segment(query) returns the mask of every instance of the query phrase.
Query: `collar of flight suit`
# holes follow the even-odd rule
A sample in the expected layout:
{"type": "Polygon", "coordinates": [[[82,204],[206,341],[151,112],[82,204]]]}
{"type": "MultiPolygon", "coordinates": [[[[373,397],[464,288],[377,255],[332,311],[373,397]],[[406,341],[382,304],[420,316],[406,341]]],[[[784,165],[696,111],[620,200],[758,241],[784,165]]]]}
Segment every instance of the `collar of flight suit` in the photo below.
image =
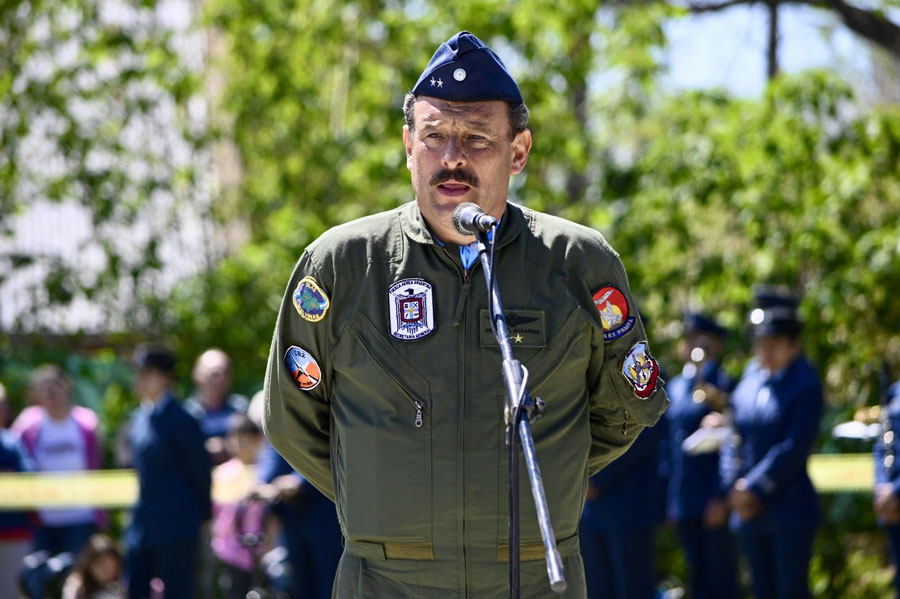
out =
{"type": "MultiPolygon", "coordinates": [[[[424,219],[415,201],[411,201],[402,207],[399,214],[401,230],[413,242],[426,245],[438,245],[424,219]]],[[[513,203],[508,202],[498,228],[498,235],[497,248],[503,247],[517,238],[526,224],[526,220],[521,208],[513,203]]]]}

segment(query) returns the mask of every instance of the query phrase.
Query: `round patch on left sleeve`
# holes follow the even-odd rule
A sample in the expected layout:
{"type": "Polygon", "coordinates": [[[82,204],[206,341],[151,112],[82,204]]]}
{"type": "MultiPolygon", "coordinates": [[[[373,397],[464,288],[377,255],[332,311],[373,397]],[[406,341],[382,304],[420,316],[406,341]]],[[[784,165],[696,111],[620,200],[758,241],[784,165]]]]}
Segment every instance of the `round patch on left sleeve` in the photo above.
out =
{"type": "Polygon", "coordinates": [[[611,341],[620,337],[632,330],[635,324],[635,317],[631,316],[628,303],[623,293],[617,288],[613,286],[604,286],[595,292],[592,297],[600,316],[605,341],[611,341]]]}
{"type": "Polygon", "coordinates": [[[647,399],[655,391],[660,370],[657,362],[651,355],[646,341],[641,340],[634,345],[623,361],[621,368],[621,372],[625,378],[632,386],[635,394],[642,399],[647,399]]]}
{"type": "Polygon", "coordinates": [[[308,391],[316,387],[321,382],[321,370],[315,358],[306,350],[297,346],[290,346],[286,351],[284,357],[284,363],[287,370],[297,385],[301,390],[308,391]]]}

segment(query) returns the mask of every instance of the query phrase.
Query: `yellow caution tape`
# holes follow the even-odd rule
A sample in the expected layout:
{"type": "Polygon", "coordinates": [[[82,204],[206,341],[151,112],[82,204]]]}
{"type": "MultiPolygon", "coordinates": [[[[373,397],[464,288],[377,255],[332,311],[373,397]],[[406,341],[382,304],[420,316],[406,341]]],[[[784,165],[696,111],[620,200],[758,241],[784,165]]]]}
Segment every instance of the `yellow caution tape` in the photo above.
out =
{"type": "MultiPolygon", "coordinates": [[[[133,470],[102,470],[74,473],[0,473],[0,510],[40,509],[83,506],[102,508],[116,508],[131,507],[137,501],[139,489],[136,474],[133,470]]],[[[221,503],[236,502],[246,495],[255,483],[255,469],[248,468],[237,478],[225,480],[215,476],[212,492],[214,501],[221,503]]]]}
{"type": "Polygon", "coordinates": [[[874,485],[874,464],[872,454],[868,453],[856,453],[854,454],[816,454],[811,456],[808,465],[808,472],[817,491],[821,493],[856,492],[872,492],[874,485]]]}
{"type": "Polygon", "coordinates": [[[72,473],[0,473],[0,510],[88,506],[104,508],[126,507],[134,504],[138,496],[138,482],[133,470],[109,470],[72,473]]]}
{"type": "MultiPolygon", "coordinates": [[[[86,505],[101,508],[119,508],[132,506],[138,498],[138,484],[134,470],[104,470],[78,473],[0,473],[0,510],[12,510],[82,506],[86,505]]],[[[874,485],[874,476],[872,456],[867,454],[817,454],[810,457],[808,471],[817,490],[821,493],[856,492],[871,492],[874,485]]],[[[246,495],[255,482],[253,469],[248,469],[237,479],[224,480],[214,476],[213,499],[220,504],[237,501],[246,495]]]]}

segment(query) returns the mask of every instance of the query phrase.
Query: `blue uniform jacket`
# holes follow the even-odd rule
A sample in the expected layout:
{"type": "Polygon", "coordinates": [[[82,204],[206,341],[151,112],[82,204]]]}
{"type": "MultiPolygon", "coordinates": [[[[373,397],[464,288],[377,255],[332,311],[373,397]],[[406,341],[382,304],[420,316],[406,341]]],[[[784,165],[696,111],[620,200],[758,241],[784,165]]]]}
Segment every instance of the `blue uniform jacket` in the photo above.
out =
{"type": "Polygon", "coordinates": [[[138,475],[140,494],[126,538],[129,546],[153,547],[198,538],[201,525],[211,517],[211,460],[204,446],[204,437],[196,420],[170,395],[152,409],[140,408],[135,413],[130,433],[130,439],[134,454],[134,466],[138,475]]]}
{"type": "Polygon", "coordinates": [[[601,531],[625,530],[655,527],[663,521],[665,509],[665,479],[662,472],[667,435],[666,419],[660,419],[656,425],[643,430],[629,449],[619,458],[591,477],[590,482],[598,496],[594,499],[586,502],[581,526],[601,531]]]}
{"type": "Polygon", "coordinates": [[[737,478],[745,477],[751,490],[763,501],[763,514],[748,522],[739,523],[736,514],[731,515],[733,527],[773,532],[817,526],[819,519],[819,501],[806,469],[808,457],[815,443],[823,410],[823,391],[818,375],[805,356],[801,355],[788,366],[771,376],[753,360],[747,367],[732,396],[735,429],[740,439],[739,443],[726,442],[721,452],[721,474],[724,490],[728,490],[737,478]]]}
{"type": "MultiPolygon", "coordinates": [[[[682,442],[700,428],[701,421],[711,410],[703,403],[694,402],[692,398],[696,376],[686,371],[671,379],[665,386],[671,402],[665,417],[669,426],[669,478],[667,510],[668,517],[674,520],[683,520],[702,517],[706,505],[713,497],[720,496],[719,457],[718,452],[689,456],[682,449],[682,442]]],[[[727,394],[735,387],[733,381],[726,375],[717,362],[709,361],[702,365],[700,374],[704,382],[711,384],[727,394]]]]}
{"type": "Polygon", "coordinates": [[[874,445],[875,479],[876,485],[884,483],[891,483],[895,494],[900,495],[900,462],[896,461],[900,458],[900,381],[889,387],[888,394],[889,402],[887,408],[891,426],[890,442],[886,445],[884,435],[885,431],[879,436],[874,445]],[[888,447],[893,452],[894,462],[890,468],[884,463],[888,447]]]}
{"type": "MultiPolygon", "coordinates": [[[[33,466],[23,445],[16,435],[7,430],[0,429],[0,472],[23,472],[32,470],[33,466]]],[[[31,535],[31,522],[26,512],[16,511],[0,511],[0,540],[7,538],[23,538],[31,535]]]]}

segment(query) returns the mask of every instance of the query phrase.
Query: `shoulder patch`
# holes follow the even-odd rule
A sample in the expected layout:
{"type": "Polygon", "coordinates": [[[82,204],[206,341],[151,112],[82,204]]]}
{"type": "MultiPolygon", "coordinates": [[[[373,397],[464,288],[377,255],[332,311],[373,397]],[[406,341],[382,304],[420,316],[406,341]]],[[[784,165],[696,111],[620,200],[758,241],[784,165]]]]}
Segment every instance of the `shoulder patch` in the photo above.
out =
{"type": "Polygon", "coordinates": [[[623,293],[617,288],[613,286],[605,286],[594,292],[592,297],[599,313],[604,334],[605,341],[611,341],[620,337],[632,330],[635,324],[635,317],[630,315],[629,305],[623,293]]]}
{"type": "Polygon", "coordinates": [[[321,288],[314,278],[306,275],[299,283],[293,294],[293,303],[295,308],[301,317],[306,320],[312,322],[318,322],[324,318],[330,306],[330,301],[326,293],[321,288]]]}
{"type": "Polygon", "coordinates": [[[434,313],[433,286],[422,278],[411,278],[398,281],[388,289],[388,297],[390,321],[390,333],[393,337],[402,341],[415,341],[423,338],[434,332],[434,313]]]}
{"type": "Polygon", "coordinates": [[[317,362],[310,352],[300,347],[291,345],[286,351],[284,355],[284,363],[287,370],[296,384],[301,390],[308,391],[316,387],[321,382],[321,371],[317,362]]]}
{"type": "Polygon", "coordinates": [[[655,390],[659,375],[659,365],[651,355],[646,341],[641,340],[634,345],[624,359],[621,368],[621,373],[633,388],[635,395],[642,399],[647,399],[655,390]]]}

